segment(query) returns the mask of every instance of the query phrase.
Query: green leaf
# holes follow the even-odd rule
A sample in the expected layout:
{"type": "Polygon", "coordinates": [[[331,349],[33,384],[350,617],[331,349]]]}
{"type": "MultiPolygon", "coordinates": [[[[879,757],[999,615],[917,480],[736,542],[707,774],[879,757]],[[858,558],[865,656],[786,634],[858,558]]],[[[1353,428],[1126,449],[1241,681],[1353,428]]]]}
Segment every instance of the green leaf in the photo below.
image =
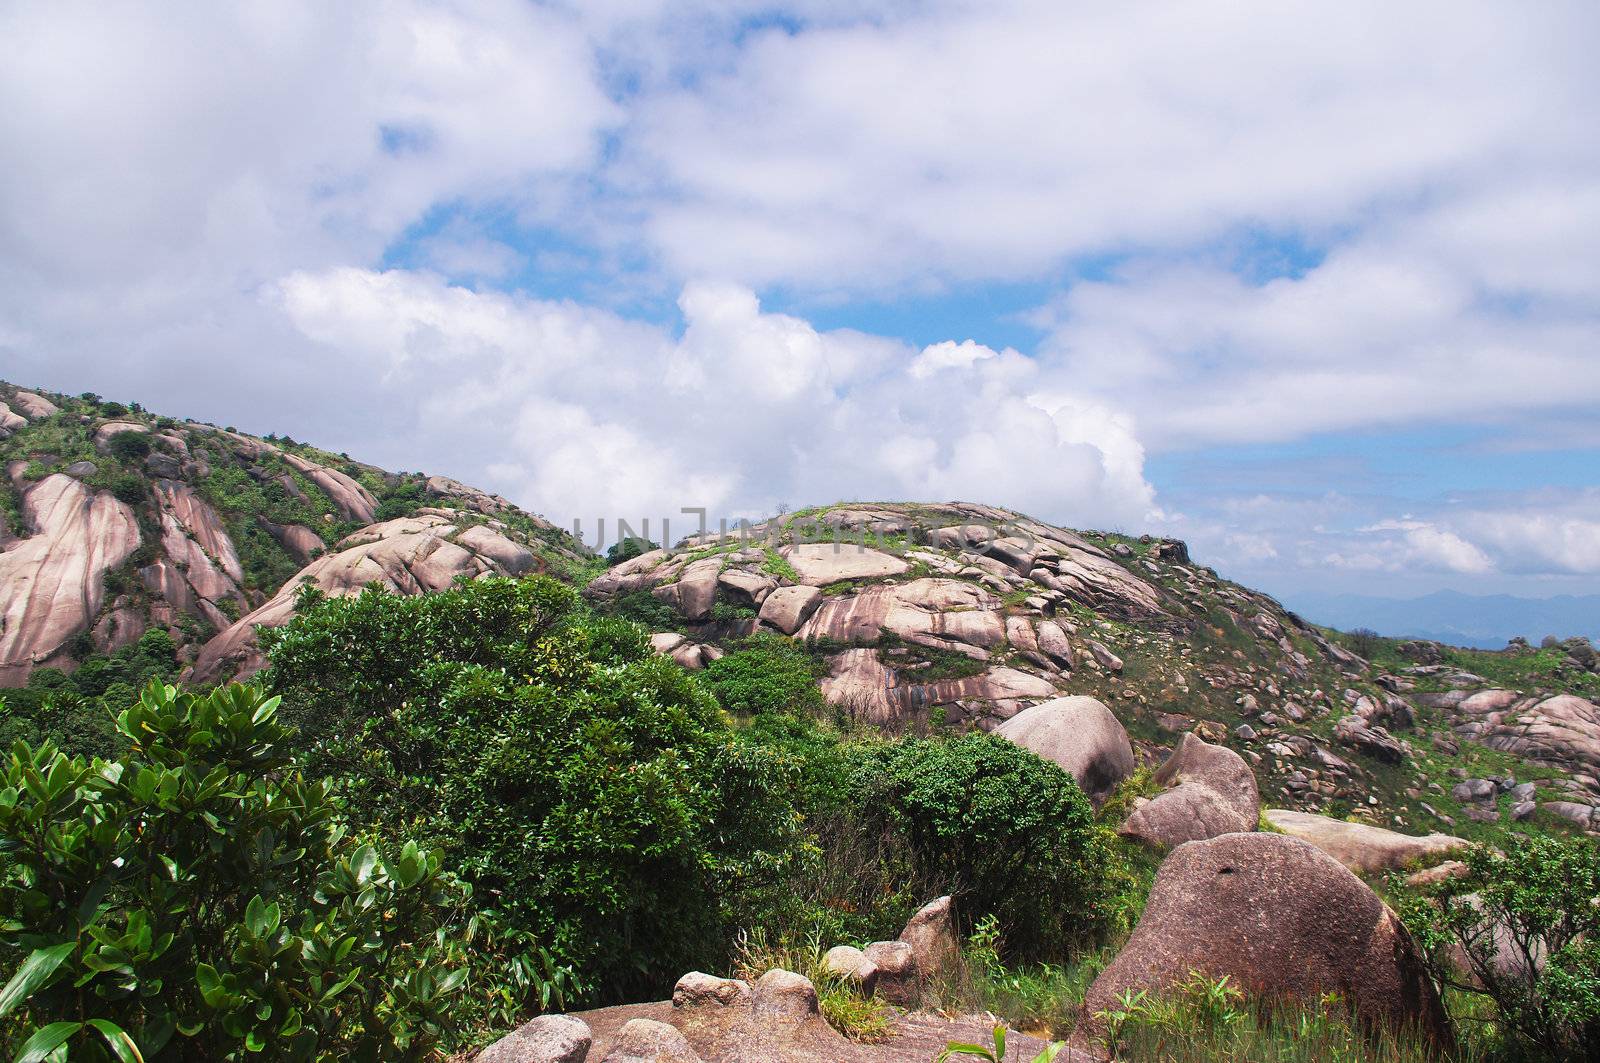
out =
{"type": "Polygon", "coordinates": [[[7,1015],[49,980],[56,970],[76,948],[76,942],[65,942],[51,947],[35,949],[28,957],[0,992],[0,1016],[7,1015]]]}
{"type": "Polygon", "coordinates": [[[106,1019],[89,1019],[87,1023],[99,1032],[122,1063],[144,1063],[142,1055],[130,1035],[115,1024],[106,1019]]]}
{"type": "Polygon", "coordinates": [[[84,1023],[63,1021],[50,1024],[36,1031],[20,1048],[13,1063],[40,1063],[48,1057],[60,1046],[82,1029],[84,1023]]]}

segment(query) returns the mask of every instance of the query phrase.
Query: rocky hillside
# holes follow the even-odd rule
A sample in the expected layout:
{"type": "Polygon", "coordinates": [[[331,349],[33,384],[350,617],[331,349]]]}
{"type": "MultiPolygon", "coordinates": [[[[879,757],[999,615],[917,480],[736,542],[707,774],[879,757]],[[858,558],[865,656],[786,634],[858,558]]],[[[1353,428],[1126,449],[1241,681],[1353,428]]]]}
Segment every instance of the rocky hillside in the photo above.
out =
{"type": "MultiPolygon", "coordinates": [[[[1266,803],[1400,828],[1481,837],[1524,822],[1556,829],[1600,829],[1600,676],[1587,643],[1489,653],[1347,636],[1311,626],[1268,597],[1228,581],[1190,558],[1182,542],[1067,530],[991,505],[847,504],[801,511],[753,527],[692,539],[630,559],[594,577],[585,593],[598,608],[645,622],[660,649],[691,669],[703,667],[761,632],[792,638],[812,656],[822,693],[841,718],[890,730],[1000,726],[1027,708],[1069,694],[1100,698],[1131,736],[1139,759],[1153,768],[1186,733],[1233,748],[1251,764],[1266,803]]],[[[551,571],[580,583],[595,576],[595,559],[569,535],[504,500],[443,477],[388,472],[299,443],[164,417],[88,395],[71,397],[0,387],[0,685],[21,686],[40,668],[67,668],[130,645],[149,629],[168,631],[190,678],[204,683],[255,670],[254,628],[286,621],[303,584],[346,595],[374,581],[404,594],[440,590],[461,577],[551,571]]]]}
{"type": "Polygon", "coordinates": [[[502,499],[443,477],[391,473],[287,439],[251,437],[228,428],[158,416],[89,395],[69,397],[0,386],[0,686],[21,686],[40,668],[72,669],[90,656],[115,652],[155,627],[168,630],[195,678],[207,681],[254,668],[253,626],[280,623],[291,613],[297,588],[308,581],[329,594],[350,593],[373,581],[407,593],[443,589],[458,577],[551,570],[570,575],[588,563],[588,554],[571,536],[502,499]]]}
{"type": "Polygon", "coordinates": [[[762,631],[793,637],[813,653],[823,693],[841,717],[892,729],[1001,725],[1027,707],[1066,695],[1092,695],[1110,707],[1132,737],[1140,759],[1153,767],[1186,732],[1234,748],[1252,765],[1265,802],[1414,831],[1441,829],[1477,838],[1525,821],[1559,830],[1600,828],[1600,711],[1587,697],[1600,689],[1592,655],[1476,654],[1492,677],[1462,668],[1442,646],[1378,642],[1382,665],[1353,653],[1347,637],[1313,627],[1268,597],[1226,580],[1190,558],[1183,542],[1066,530],[991,505],[848,504],[806,511],[634,557],[593,580],[586,593],[597,605],[652,625],[658,648],[692,669],[703,667],[762,631]]]}

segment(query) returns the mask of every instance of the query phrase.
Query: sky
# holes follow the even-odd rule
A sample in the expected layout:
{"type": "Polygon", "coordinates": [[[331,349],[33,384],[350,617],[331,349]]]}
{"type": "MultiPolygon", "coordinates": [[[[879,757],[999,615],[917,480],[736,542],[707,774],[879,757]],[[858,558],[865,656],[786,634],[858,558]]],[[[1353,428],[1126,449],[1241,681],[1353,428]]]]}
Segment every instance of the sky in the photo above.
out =
{"type": "Polygon", "coordinates": [[[1589,3],[908,2],[647,0],[8,5],[0,17],[0,378],[304,440],[390,468],[444,473],[499,492],[568,526],[708,512],[737,518],[838,500],[977,499],[1067,525],[1185,537],[1198,561],[1281,597],[1334,590],[1405,597],[1443,589],[1536,596],[1600,592],[1600,136],[1600,6],[1589,3]]]}

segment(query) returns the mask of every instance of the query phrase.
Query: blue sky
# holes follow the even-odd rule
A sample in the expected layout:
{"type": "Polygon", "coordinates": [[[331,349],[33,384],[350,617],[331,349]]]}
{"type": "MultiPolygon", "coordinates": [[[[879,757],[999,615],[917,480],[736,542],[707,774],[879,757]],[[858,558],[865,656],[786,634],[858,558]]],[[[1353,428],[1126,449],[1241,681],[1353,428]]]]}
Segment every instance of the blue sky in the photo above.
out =
{"type": "Polygon", "coordinates": [[[185,415],[307,438],[394,468],[426,468],[485,485],[560,520],[661,516],[696,506],[738,517],[837,498],[969,498],[1067,523],[1184,536],[1202,561],[1291,601],[1301,592],[1560,594],[1600,592],[1600,373],[1600,143],[1591,132],[1600,18],[1593,5],[1216,3],[906,2],[399,0],[388,4],[13,5],[0,19],[0,376],[66,391],[94,390],[185,415]]]}

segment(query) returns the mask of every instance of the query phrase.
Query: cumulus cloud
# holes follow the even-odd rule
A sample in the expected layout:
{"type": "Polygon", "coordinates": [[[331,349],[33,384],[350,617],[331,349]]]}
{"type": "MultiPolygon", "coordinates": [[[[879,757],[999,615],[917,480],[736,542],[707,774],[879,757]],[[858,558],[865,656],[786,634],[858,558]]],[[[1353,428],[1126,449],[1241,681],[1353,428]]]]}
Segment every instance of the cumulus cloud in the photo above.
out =
{"type": "Polygon", "coordinates": [[[1387,498],[1361,463],[1301,465],[1302,485],[1242,483],[1208,498],[1148,469],[1203,469],[1214,450],[1444,426],[1472,428],[1482,446],[1593,448],[1600,318],[1600,146],[1590,127],[1600,76],[1590,53],[1600,13],[1579,1],[1513,8],[1488,2],[1227,4],[804,0],[358,1],[342,5],[10,5],[0,19],[0,355],[5,376],[317,440],[393,467],[427,467],[496,486],[549,513],[672,512],[685,503],[742,514],[841,497],[980,497],[1072,523],[1167,528],[1263,581],[1334,571],[1389,582],[1593,576],[1600,509],[1566,495],[1446,500],[1455,466],[1440,459],[1433,501],[1387,498]],[[875,320],[906,294],[968,298],[973,320],[903,338],[812,324],[875,320]],[[1030,291],[1037,346],[1003,320],[1030,291]]]}
{"type": "Polygon", "coordinates": [[[1151,514],[1154,502],[1138,440],[1113,412],[1081,398],[1035,395],[1037,365],[1014,350],[958,359],[939,375],[918,374],[925,357],[900,343],[848,330],[820,331],[798,318],[763,311],[750,290],[727,284],[692,283],[679,297],[686,324],[678,334],[591,308],[453,286],[434,274],[347,269],[291,275],[274,292],[273,302],[307,339],[363,363],[382,391],[375,399],[412,410],[427,450],[481,463],[502,486],[565,520],[675,515],[688,506],[739,517],[765,515],[781,500],[834,500],[842,489],[864,499],[989,498],[1059,519],[1137,525],[1151,514]]]}

